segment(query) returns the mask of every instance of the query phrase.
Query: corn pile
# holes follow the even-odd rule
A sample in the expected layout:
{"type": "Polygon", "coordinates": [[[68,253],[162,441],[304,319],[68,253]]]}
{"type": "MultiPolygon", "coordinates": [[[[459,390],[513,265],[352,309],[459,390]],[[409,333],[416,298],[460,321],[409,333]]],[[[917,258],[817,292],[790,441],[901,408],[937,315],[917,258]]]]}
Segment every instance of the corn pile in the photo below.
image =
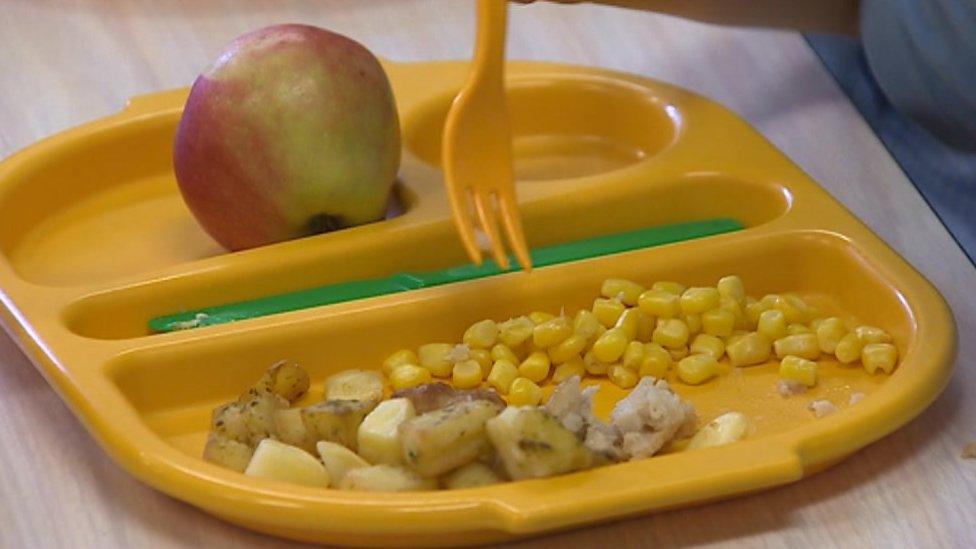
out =
{"type": "Polygon", "coordinates": [[[742,280],[736,275],[721,278],[715,287],[686,287],[673,281],[657,281],[648,288],[628,279],[605,279],[591,309],[582,309],[573,315],[536,312],[499,322],[489,319],[474,323],[464,332],[461,344],[439,343],[422,344],[416,352],[408,349],[397,350],[384,361],[383,370],[395,390],[431,382],[432,378],[450,378],[457,388],[474,388],[486,381],[514,405],[537,405],[542,399],[541,383],[550,378],[556,384],[574,375],[605,376],[621,389],[630,389],[645,375],[665,379],[672,370],[679,381],[696,386],[719,375],[719,361],[726,357],[734,368],[767,363],[774,356],[780,360],[779,374],[782,379],[809,387],[817,384],[817,358],[829,354],[845,365],[860,361],[867,373],[893,372],[899,355],[890,335],[880,328],[860,324],[850,329],[839,317],[821,318],[816,310],[795,294],[769,294],[757,300],[746,295],[742,280]]]}

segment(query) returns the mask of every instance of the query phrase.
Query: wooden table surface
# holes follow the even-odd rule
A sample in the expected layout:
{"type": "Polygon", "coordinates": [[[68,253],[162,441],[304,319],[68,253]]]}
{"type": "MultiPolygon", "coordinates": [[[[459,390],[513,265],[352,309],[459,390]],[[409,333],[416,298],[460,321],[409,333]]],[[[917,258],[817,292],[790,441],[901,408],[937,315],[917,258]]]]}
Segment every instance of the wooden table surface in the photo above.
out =
{"type": "MultiPolygon", "coordinates": [[[[976,542],[976,462],[960,459],[962,446],[976,437],[976,271],[808,48],[802,37],[794,33],[720,29],[653,15],[592,6],[537,6],[513,9],[510,57],[565,61],[611,67],[669,81],[714,98],[741,114],[934,282],[954,309],[961,337],[957,369],[947,390],[927,411],[909,425],[827,471],[798,483],[749,497],[578,530],[525,542],[533,545],[559,547],[568,544],[615,546],[755,545],[781,547],[901,547],[974,546],[976,542]]],[[[0,12],[0,158],[52,133],[119,109],[130,95],[189,84],[223,44],[240,33],[275,22],[307,22],[351,35],[380,55],[400,61],[466,57],[470,51],[472,20],[469,2],[445,0],[304,1],[210,0],[4,0],[0,12]]],[[[8,337],[0,336],[0,547],[208,547],[285,546],[289,544],[237,528],[145,487],[122,471],[100,449],[8,337]]]]}

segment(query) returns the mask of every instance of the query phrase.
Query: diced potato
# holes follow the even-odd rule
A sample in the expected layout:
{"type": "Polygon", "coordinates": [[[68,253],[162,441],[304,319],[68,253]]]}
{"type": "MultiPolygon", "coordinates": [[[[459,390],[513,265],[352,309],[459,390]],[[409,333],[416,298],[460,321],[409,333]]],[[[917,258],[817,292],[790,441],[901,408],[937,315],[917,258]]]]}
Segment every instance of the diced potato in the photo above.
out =
{"type": "Polygon", "coordinates": [[[446,475],[442,480],[442,485],[447,489],[458,489],[471,488],[490,485],[499,483],[503,481],[493,470],[483,463],[479,462],[473,462],[459,468],[446,475]]]}
{"type": "Polygon", "coordinates": [[[364,370],[347,370],[329,377],[325,383],[325,400],[344,400],[377,401],[381,400],[383,396],[383,379],[380,372],[364,370]]]}
{"type": "Polygon", "coordinates": [[[402,464],[403,456],[399,427],[405,421],[414,417],[415,413],[414,406],[408,398],[394,398],[380,403],[373,411],[368,414],[359,426],[357,438],[358,444],[358,453],[369,462],[376,464],[402,464]]]}
{"type": "Polygon", "coordinates": [[[692,449],[719,446],[735,442],[744,438],[748,428],[748,421],[745,415],[739,412],[729,412],[714,419],[699,430],[692,438],[687,448],[692,449]]]}
{"type": "Polygon", "coordinates": [[[253,448],[247,445],[237,441],[229,439],[215,433],[210,433],[204,448],[203,456],[205,460],[238,472],[244,472],[254,452],[253,448]]]}
{"type": "Polygon", "coordinates": [[[331,477],[333,486],[339,484],[349,471],[356,469],[371,466],[364,459],[344,446],[332,442],[324,441],[319,441],[316,445],[316,450],[331,477]]]}
{"type": "Polygon", "coordinates": [[[307,451],[312,451],[315,446],[315,442],[310,436],[303,420],[301,408],[289,408],[275,411],[275,422],[277,439],[285,443],[305,449],[307,451]]]}
{"type": "Polygon", "coordinates": [[[308,373],[294,362],[284,360],[276,363],[267,370],[255,387],[266,392],[282,397],[290,403],[295,401],[307,392],[310,384],[308,373]]]}
{"type": "Polygon", "coordinates": [[[336,400],[323,402],[301,409],[302,420],[312,441],[324,440],[338,443],[355,450],[357,446],[357,435],[360,425],[376,405],[376,401],[336,400]]]}
{"type": "Polygon", "coordinates": [[[500,409],[506,405],[496,391],[489,389],[478,389],[460,390],[443,383],[430,383],[421,386],[399,391],[393,394],[391,398],[406,398],[410,400],[414,408],[414,413],[418,415],[449,406],[456,403],[474,400],[486,400],[500,409]]]}
{"type": "Polygon", "coordinates": [[[411,418],[403,422],[399,429],[404,461],[408,467],[425,477],[435,477],[490,453],[491,447],[485,431],[485,422],[498,414],[499,409],[491,403],[484,401],[471,401],[460,403],[411,418]]]}
{"type": "Polygon", "coordinates": [[[325,487],[329,486],[331,478],[324,466],[311,454],[301,449],[273,439],[264,439],[258,446],[244,472],[245,475],[253,476],[308,486],[325,487]]]}
{"type": "Polygon", "coordinates": [[[245,444],[253,448],[262,440],[271,436],[275,433],[274,415],[276,411],[288,406],[288,401],[276,394],[264,392],[252,387],[237,400],[216,408],[212,420],[211,430],[225,438],[245,444]]]}
{"type": "Polygon", "coordinates": [[[509,477],[515,480],[546,477],[587,468],[592,465],[592,455],[575,435],[564,427],[557,419],[541,408],[535,407],[509,407],[499,415],[489,420],[486,425],[488,435],[509,477]]]}
{"type": "Polygon", "coordinates": [[[339,489],[360,491],[379,492],[402,492],[432,490],[437,488],[436,479],[425,479],[412,471],[401,466],[379,465],[365,467],[349,470],[338,484],[339,489]]]}

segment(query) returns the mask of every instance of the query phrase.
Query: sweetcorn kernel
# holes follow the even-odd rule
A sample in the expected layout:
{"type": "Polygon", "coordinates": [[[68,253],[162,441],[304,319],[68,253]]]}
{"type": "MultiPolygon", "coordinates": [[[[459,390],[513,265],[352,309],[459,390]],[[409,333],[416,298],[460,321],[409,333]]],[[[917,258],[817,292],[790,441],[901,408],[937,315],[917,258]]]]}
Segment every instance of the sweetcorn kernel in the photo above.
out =
{"type": "Polygon", "coordinates": [[[895,368],[898,356],[898,352],[896,347],[889,343],[869,343],[862,349],[861,359],[863,367],[869,374],[873,374],[880,370],[886,373],[890,374],[895,368]]]}
{"type": "Polygon", "coordinates": [[[576,376],[582,377],[587,373],[583,362],[581,358],[577,357],[576,358],[558,365],[553,372],[552,382],[557,384],[571,377],[576,376]]]}
{"type": "Polygon", "coordinates": [[[542,389],[533,381],[524,377],[519,377],[512,382],[508,394],[508,403],[513,406],[536,406],[541,402],[543,395],[542,389]]]}
{"type": "Polygon", "coordinates": [[[714,377],[718,374],[718,364],[714,357],[708,354],[696,354],[684,358],[679,361],[677,367],[678,378],[683,382],[690,385],[698,385],[714,377]]]}
{"type": "Polygon", "coordinates": [[[808,387],[813,387],[817,381],[817,363],[800,357],[790,355],[782,358],[779,368],[779,376],[783,379],[800,383],[808,387]]]}
{"type": "Polygon", "coordinates": [[[719,338],[715,336],[707,334],[698,334],[695,338],[690,347],[691,354],[706,354],[710,355],[717,360],[721,359],[725,351],[725,343],[719,338]]]}
{"type": "Polygon", "coordinates": [[[499,331],[497,324],[493,320],[485,319],[470,326],[463,335],[462,340],[470,349],[488,349],[495,344],[499,331]]]}
{"type": "Polygon", "coordinates": [[[406,389],[418,386],[427,383],[431,382],[431,374],[429,370],[413,364],[401,364],[393,369],[389,376],[389,381],[394,390],[406,389]]]}
{"type": "Polygon", "coordinates": [[[834,353],[840,340],[847,334],[847,330],[842,320],[836,317],[823,319],[816,325],[815,330],[818,339],[818,343],[823,353],[832,354],[834,353]]]}
{"type": "Polygon", "coordinates": [[[688,356],[690,353],[688,346],[684,346],[676,349],[668,349],[668,354],[672,357],[672,361],[678,361],[688,356]]]}
{"type": "Polygon", "coordinates": [[[720,307],[705,312],[701,314],[702,330],[705,334],[714,336],[725,337],[731,334],[735,326],[736,319],[733,313],[726,309],[720,307]]]}
{"type": "Polygon", "coordinates": [[[893,340],[890,335],[882,329],[877,327],[866,325],[860,325],[855,328],[854,332],[865,345],[875,343],[889,343],[893,340]]]}
{"type": "Polygon", "coordinates": [[[469,352],[469,358],[478,363],[482,371],[482,378],[486,377],[490,371],[493,361],[490,351],[483,349],[471,349],[469,352]]]}
{"type": "Polygon", "coordinates": [[[744,285],[740,277],[733,275],[729,275],[720,279],[717,284],[717,290],[721,296],[730,298],[741,304],[744,302],[746,295],[744,285]]]}
{"type": "Polygon", "coordinates": [[[685,290],[682,294],[679,302],[681,309],[684,314],[700,314],[719,305],[720,301],[720,295],[717,289],[712,287],[693,287],[685,290]]]}
{"type": "Polygon", "coordinates": [[[611,382],[622,389],[629,389],[635,386],[639,380],[636,372],[620,364],[612,364],[608,370],[608,377],[611,382]]]}
{"type": "Polygon", "coordinates": [[[758,326],[761,313],[772,308],[763,302],[754,300],[751,298],[747,298],[744,308],[744,312],[746,319],[747,329],[753,329],[758,326]]]}
{"type": "Polygon", "coordinates": [[[702,331],[702,317],[698,314],[682,314],[679,318],[684,321],[688,328],[690,338],[702,331]]]}
{"type": "Polygon", "coordinates": [[[385,375],[389,376],[396,367],[406,364],[417,365],[419,364],[419,359],[416,353],[409,349],[403,349],[396,351],[387,357],[382,364],[382,370],[385,375]]]}
{"type": "Polygon", "coordinates": [[[452,373],[452,379],[454,386],[460,389],[469,389],[479,386],[482,380],[482,371],[479,363],[470,359],[458,363],[454,365],[452,373]]]}
{"type": "Polygon", "coordinates": [[[537,349],[546,349],[560,343],[573,334],[573,328],[568,318],[563,316],[559,316],[546,321],[535,326],[533,333],[533,343],[537,349]]]}
{"type": "Polygon", "coordinates": [[[671,365],[672,359],[671,354],[661,346],[655,343],[646,343],[643,358],[638,374],[642,377],[647,376],[652,376],[656,378],[663,378],[666,374],[671,365]]]}
{"type": "Polygon", "coordinates": [[[511,348],[513,348],[521,344],[532,336],[535,325],[531,319],[525,316],[521,316],[504,322],[499,325],[499,330],[498,339],[503,343],[511,348]]]}
{"type": "Polygon", "coordinates": [[[802,298],[792,294],[784,294],[776,302],[774,306],[783,312],[788,324],[802,324],[810,321],[811,315],[811,309],[802,298]]]}
{"type": "Polygon", "coordinates": [[[578,334],[582,335],[588,339],[594,337],[602,326],[594,313],[585,309],[581,309],[574,318],[574,331],[578,334]]]}
{"type": "Polygon", "coordinates": [[[421,366],[430,371],[433,376],[438,377],[449,377],[452,371],[453,365],[448,356],[451,352],[454,346],[447,343],[430,343],[419,346],[418,350],[418,356],[421,366]]]}
{"type": "Polygon", "coordinates": [[[518,368],[514,363],[505,359],[496,360],[487,379],[488,383],[494,387],[499,394],[507,394],[513,381],[518,377],[518,368]]]}
{"type": "Polygon", "coordinates": [[[796,335],[801,334],[814,333],[814,331],[809,327],[805,325],[797,323],[787,325],[787,335],[796,335]]]}
{"type": "Polygon", "coordinates": [[[593,352],[596,358],[602,362],[609,364],[617,361],[623,354],[630,339],[622,329],[618,328],[609,329],[597,339],[593,346],[593,352]]]}
{"type": "Polygon", "coordinates": [[[598,298],[595,299],[592,307],[592,311],[601,325],[608,329],[614,326],[626,308],[624,304],[616,299],[598,298]]]}
{"type": "Polygon", "coordinates": [[[536,351],[531,354],[519,365],[518,370],[520,376],[531,380],[535,382],[540,382],[546,378],[549,374],[551,364],[548,355],[542,351],[536,351]]]}
{"type": "Polygon", "coordinates": [[[774,341],[779,339],[788,335],[787,330],[787,325],[784,313],[777,309],[769,309],[760,314],[757,326],[757,332],[761,334],[769,340],[774,341]]]}
{"type": "Polygon", "coordinates": [[[650,341],[655,327],[655,322],[653,318],[642,311],[640,311],[639,318],[639,323],[636,336],[637,340],[645,343],[650,341]]]}
{"type": "Polygon", "coordinates": [[[687,344],[690,335],[687,324],[683,321],[679,319],[659,319],[656,327],[652,335],[652,341],[669,349],[677,349],[683,347],[687,344]]]}
{"type": "Polygon", "coordinates": [[[643,361],[645,352],[645,345],[638,341],[631,341],[627,346],[623,356],[622,362],[623,366],[634,371],[638,371],[643,361]]]}
{"type": "Polygon", "coordinates": [[[588,374],[596,376],[606,375],[609,364],[599,361],[596,357],[592,350],[584,355],[583,359],[584,367],[588,374]]]}
{"type": "Polygon", "coordinates": [[[742,304],[730,298],[723,296],[720,300],[720,304],[719,308],[726,310],[733,314],[735,320],[734,323],[734,329],[745,329],[755,326],[750,326],[742,304]]]}
{"type": "Polygon", "coordinates": [[[575,333],[570,336],[558,344],[549,348],[548,352],[550,359],[553,364],[561,364],[576,358],[579,358],[587,343],[587,338],[581,334],[575,333]]]}
{"type": "Polygon", "coordinates": [[[685,286],[679,283],[671,281],[659,281],[652,284],[652,289],[667,292],[678,296],[682,295],[686,288],[685,286]]]}
{"type": "Polygon", "coordinates": [[[617,298],[626,305],[631,306],[636,306],[640,295],[645,291],[644,287],[637,283],[629,280],[616,278],[609,278],[603,281],[601,288],[601,295],[607,298],[617,298]]]}
{"type": "Polygon", "coordinates": [[[537,311],[529,313],[528,317],[533,323],[535,325],[541,324],[552,319],[556,317],[556,315],[547,312],[537,311]]]}
{"type": "Polygon", "coordinates": [[[636,339],[643,314],[638,308],[629,308],[622,313],[614,327],[622,329],[629,339],[636,339]]]}
{"type": "Polygon", "coordinates": [[[521,361],[517,354],[507,345],[503,343],[498,343],[492,347],[490,354],[493,362],[502,359],[507,360],[514,364],[517,364],[521,361]]]}
{"type": "Polygon", "coordinates": [[[803,334],[789,335],[779,339],[774,342],[774,350],[777,357],[781,359],[789,355],[792,355],[809,360],[816,360],[820,355],[820,350],[816,335],[811,333],[801,333],[803,334]]]}
{"type": "Polygon", "coordinates": [[[676,316],[680,313],[679,296],[675,294],[661,290],[652,289],[645,292],[639,296],[638,305],[643,312],[647,315],[659,318],[672,318],[676,316]]]}
{"type": "Polygon", "coordinates": [[[864,342],[853,331],[843,336],[837,344],[835,348],[834,354],[838,361],[844,364],[849,364],[859,359],[861,355],[864,346],[864,342]]]}
{"type": "Polygon", "coordinates": [[[751,332],[747,334],[740,336],[734,341],[726,345],[726,353],[729,357],[732,366],[745,366],[761,364],[769,360],[772,350],[770,341],[764,336],[756,332],[751,332]]]}

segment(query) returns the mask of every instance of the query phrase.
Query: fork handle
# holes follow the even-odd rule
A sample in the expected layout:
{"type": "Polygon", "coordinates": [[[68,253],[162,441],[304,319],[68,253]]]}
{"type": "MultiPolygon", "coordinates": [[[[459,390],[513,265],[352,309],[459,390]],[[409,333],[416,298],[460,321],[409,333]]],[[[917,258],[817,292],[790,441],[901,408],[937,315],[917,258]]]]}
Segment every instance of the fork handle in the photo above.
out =
{"type": "MultiPolygon", "coordinates": [[[[475,54],[475,65],[481,78],[500,78],[503,73],[506,41],[507,7],[507,0],[477,0],[477,32],[475,54]]],[[[501,85],[501,80],[497,83],[501,85]]]]}

